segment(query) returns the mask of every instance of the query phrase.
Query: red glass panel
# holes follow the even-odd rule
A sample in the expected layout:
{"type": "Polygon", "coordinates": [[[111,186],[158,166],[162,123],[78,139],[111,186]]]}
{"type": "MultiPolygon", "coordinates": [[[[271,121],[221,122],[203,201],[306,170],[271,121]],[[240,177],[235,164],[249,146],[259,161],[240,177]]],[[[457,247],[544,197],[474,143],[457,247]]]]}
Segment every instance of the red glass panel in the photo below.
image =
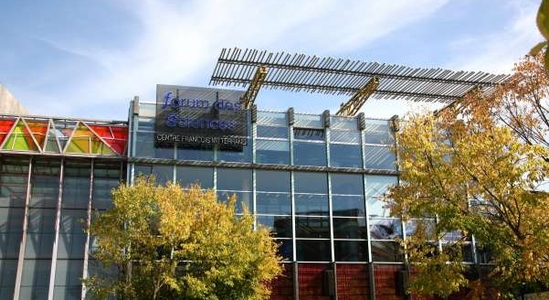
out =
{"type": "Polygon", "coordinates": [[[401,266],[379,265],[374,266],[375,282],[376,299],[393,300],[403,300],[403,295],[399,293],[399,289],[397,287],[398,281],[398,277],[397,273],[403,268],[401,266]]]}
{"type": "Polygon", "coordinates": [[[123,155],[125,152],[128,136],[128,131],[127,127],[120,127],[97,125],[89,125],[89,127],[105,141],[109,146],[115,150],[118,154],[123,155]]]}
{"type": "Polygon", "coordinates": [[[293,266],[290,264],[282,264],[283,271],[282,274],[275,279],[271,283],[271,291],[272,291],[270,299],[273,300],[293,300],[293,289],[294,291],[293,282],[293,266]]]}
{"type": "Polygon", "coordinates": [[[330,298],[325,282],[328,269],[329,271],[329,265],[325,264],[299,264],[298,267],[299,295],[299,300],[329,300],[330,298]]]}
{"type": "Polygon", "coordinates": [[[343,300],[368,299],[369,295],[368,265],[352,264],[337,264],[336,268],[338,299],[343,300]]]}
{"type": "Polygon", "coordinates": [[[7,134],[11,129],[13,126],[15,122],[15,119],[1,119],[0,122],[0,145],[2,144],[7,134]]]}

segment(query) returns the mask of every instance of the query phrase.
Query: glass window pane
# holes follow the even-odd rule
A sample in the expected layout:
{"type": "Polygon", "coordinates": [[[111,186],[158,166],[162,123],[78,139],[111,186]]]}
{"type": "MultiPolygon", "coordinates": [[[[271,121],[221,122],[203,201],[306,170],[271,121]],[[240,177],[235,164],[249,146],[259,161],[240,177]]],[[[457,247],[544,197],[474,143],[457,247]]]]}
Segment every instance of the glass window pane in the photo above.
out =
{"type": "Polygon", "coordinates": [[[285,112],[274,112],[258,111],[257,122],[258,124],[276,126],[274,125],[282,126],[286,126],[288,125],[287,118],[287,113],[285,112]]]}
{"type": "Polygon", "coordinates": [[[193,146],[177,147],[177,160],[188,160],[209,161],[213,161],[214,153],[212,146],[203,146],[197,145],[199,146],[193,146]]]}
{"type": "Polygon", "coordinates": [[[368,256],[367,241],[334,241],[335,259],[337,261],[361,261],[365,262],[368,261],[368,256]]]}
{"type": "Polygon", "coordinates": [[[365,218],[333,218],[334,233],[334,237],[337,238],[362,239],[367,239],[366,222],[365,218]]]}
{"type": "Polygon", "coordinates": [[[289,145],[289,141],[262,140],[256,140],[256,162],[260,163],[281,164],[290,164],[289,145]]]}
{"type": "Polygon", "coordinates": [[[294,141],[293,145],[294,147],[293,151],[294,155],[294,165],[309,165],[326,166],[326,147],[325,143],[321,143],[305,142],[294,141]]]}
{"type": "Polygon", "coordinates": [[[182,167],[178,166],[176,169],[176,174],[177,182],[183,187],[187,187],[193,184],[199,184],[201,188],[206,189],[213,188],[213,168],[201,167],[182,167]]]}
{"type": "Polygon", "coordinates": [[[297,114],[294,114],[295,120],[295,127],[314,128],[324,128],[323,120],[323,116],[321,115],[298,114],[297,114]]]}
{"type": "Polygon", "coordinates": [[[277,192],[281,192],[290,193],[290,172],[283,171],[256,170],[256,191],[277,192]]]}
{"type": "Polygon", "coordinates": [[[331,123],[330,125],[331,129],[348,130],[353,130],[358,131],[358,124],[357,119],[358,118],[354,117],[330,116],[330,120],[331,118],[331,123]]]}
{"type": "Polygon", "coordinates": [[[330,176],[332,188],[332,194],[349,195],[363,195],[364,191],[363,176],[360,174],[349,174],[331,173],[330,176]]]}
{"type": "Polygon", "coordinates": [[[382,201],[382,198],[385,194],[388,188],[393,185],[397,184],[398,180],[396,176],[389,176],[369,175],[365,175],[366,183],[366,194],[368,205],[368,214],[371,216],[376,216],[385,217],[389,216],[390,211],[389,210],[386,202],[382,201]]]}
{"type": "Polygon", "coordinates": [[[153,165],[152,170],[152,171],[156,178],[156,182],[159,184],[165,184],[165,183],[173,181],[173,169],[174,167],[170,165],[153,165]]]}
{"type": "Polygon", "coordinates": [[[301,238],[330,238],[330,232],[329,219],[322,217],[296,217],[296,237],[301,238]]]}
{"type": "Polygon", "coordinates": [[[282,127],[263,125],[258,125],[257,128],[257,135],[258,137],[279,138],[287,139],[289,134],[288,135],[289,128],[287,127],[282,127]]]}
{"type": "Polygon", "coordinates": [[[295,190],[296,193],[312,193],[327,194],[328,191],[327,186],[327,173],[302,172],[294,172],[295,190]]]}
{"type": "Polygon", "coordinates": [[[395,155],[393,151],[390,147],[386,146],[370,146],[366,145],[365,148],[365,167],[368,168],[377,169],[396,170],[396,159],[395,155]]]}
{"type": "Polygon", "coordinates": [[[62,199],[62,207],[64,208],[87,209],[90,190],[89,191],[91,166],[89,165],[71,165],[67,163],[64,174],[62,199]]]}
{"type": "Polygon", "coordinates": [[[366,120],[365,137],[365,143],[374,144],[393,144],[393,136],[390,129],[389,125],[389,121],[373,120],[366,120]]]}
{"type": "Polygon", "coordinates": [[[275,240],[275,242],[278,246],[278,252],[277,254],[281,256],[284,260],[291,260],[293,259],[293,255],[292,240],[288,239],[277,239],[279,240],[275,240]]]}
{"type": "Polygon", "coordinates": [[[155,153],[154,142],[154,133],[150,132],[142,132],[138,131],[136,135],[135,152],[135,156],[138,157],[154,157],[155,153]]]}
{"type": "Polygon", "coordinates": [[[360,136],[360,132],[358,131],[345,131],[331,130],[330,133],[330,141],[332,142],[345,143],[360,144],[361,137],[360,136]]]}
{"type": "Polygon", "coordinates": [[[252,191],[252,170],[237,169],[217,168],[217,190],[224,190],[247,191],[252,191]]]}
{"type": "Polygon", "coordinates": [[[330,144],[330,166],[335,167],[345,167],[362,168],[362,161],[361,146],[359,145],[334,144],[330,144]]]}
{"type": "Polygon", "coordinates": [[[330,242],[326,240],[296,240],[296,252],[298,261],[328,261],[331,259],[330,242]]]}
{"type": "Polygon", "coordinates": [[[258,215],[256,219],[258,224],[262,225],[269,229],[271,233],[274,237],[291,237],[292,235],[291,216],[264,216],[258,215]]]}
{"type": "Polygon", "coordinates": [[[365,216],[365,206],[364,197],[360,196],[337,196],[333,195],[332,198],[332,207],[334,216],[365,216]]]}
{"type": "Polygon", "coordinates": [[[402,253],[399,245],[395,242],[383,241],[384,242],[378,241],[372,241],[371,243],[372,253],[372,257],[373,261],[386,262],[399,262],[403,261],[402,253]]]}
{"type": "MultiPolygon", "coordinates": [[[[2,274],[2,270],[1,265],[3,259],[17,259],[19,256],[19,248],[22,237],[22,231],[14,233],[0,233],[0,275],[2,274]]],[[[2,276],[0,276],[0,280],[2,280],[2,276]]]]}
{"type": "Polygon", "coordinates": [[[321,216],[330,214],[329,213],[328,195],[302,194],[295,194],[295,207],[297,215],[321,215],[321,216]]]}
{"type": "Polygon", "coordinates": [[[239,146],[235,147],[230,145],[226,146],[220,145],[217,158],[218,161],[237,162],[252,162],[252,144],[251,139],[248,139],[248,144],[245,146],[239,146]]]}
{"type": "Polygon", "coordinates": [[[291,199],[290,194],[282,193],[264,193],[258,192],[256,195],[256,212],[265,214],[288,215],[291,213],[291,199]]]}
{"type": "Polygon", "coordinates": [[[243,209],[244,205],[247,207],[248,211],[253,211],[252,194],[251,192],[245,192],[225,191],[219,191],[217,192],[218,200],[223,201],[225,201],[230,197],[234,195],[236,198],[236,203],[235,212],[238,213],[243,213],[243,209]]]}

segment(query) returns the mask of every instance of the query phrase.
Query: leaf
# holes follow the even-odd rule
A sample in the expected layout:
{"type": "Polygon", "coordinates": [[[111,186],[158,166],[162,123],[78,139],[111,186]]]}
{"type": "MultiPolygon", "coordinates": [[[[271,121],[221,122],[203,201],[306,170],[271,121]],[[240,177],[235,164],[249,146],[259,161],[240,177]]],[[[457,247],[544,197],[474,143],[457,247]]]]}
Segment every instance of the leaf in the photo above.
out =
{"type": "Polygon", "coordinates": [[[549,0],[542,0],[542,1],[539,8],[537,16],[537,25],[539,30],[546,40],[549,40],[549,0]]]}
{"type": "Polygon", "coordinates": [[[539,43],[530,50],[529,55],[533,55],[534,56],[536,55],[546,47],[547,47],[548,42],[546,41],[539,43]]]}

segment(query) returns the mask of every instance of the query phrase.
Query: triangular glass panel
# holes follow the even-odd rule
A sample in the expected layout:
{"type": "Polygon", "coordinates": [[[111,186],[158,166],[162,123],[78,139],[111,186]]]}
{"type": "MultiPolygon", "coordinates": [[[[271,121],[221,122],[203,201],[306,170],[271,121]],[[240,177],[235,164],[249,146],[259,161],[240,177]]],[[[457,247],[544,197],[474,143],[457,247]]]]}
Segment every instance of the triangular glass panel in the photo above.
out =
{"type": "Polygon", "coordinates": [[[44,149],[44,146],[46,138],[46,134],[48,130],[48,122],[44,120],[37,121],[33,120],[25,120],[31,133],[41,149],[44,149]]]}
{"type": "Polygon", "coordinates": [[[62,150],[66,147],[66,144],[72,133],[72,132],[76,126],[77,122],[78,121],[66,120],[53,120],[54,124],[55,134],[59,141],[62,150]]]}
{"type": "Polygon", "coordinates": [[[65,152],[78,153],[98,154],[111,156],[116,154],[113,150],[108,147],[94,132],[90,130],[87,126],[80,122],[74,132],[65,152]]]}
{"type": "Polygon", "coordinates": [[[117,154],[122,155],[124,154],[127,141],[127,127],[118,127],[102,125],[89,125],[90,128],[98,135],[102,138],[104,142],[108,144],[117,154]]]}
{"type": "Polygon", "coordinates": [[[31,134],[25,125],[25,123],[21,118],[15,126],[13,130],[9,136],[4,144],[3,149],[8,150],[31,151],[40,151],[34,140],[31,134]]]}
{"type": "Polygon", "coordinates": [[[61,152],[59,148],[58,141],[56,135],[56,129],[52,122],[50,121],[49,129],[47,135],[46,147],[45,147],[44,151],[46,152],[55,153],[59,153],[61,152]]]}
{"type": "Polygon", "coordinates": [[[13,126],[15,122],[15,119],[0,119],[0,146],[8,134],[13,126]]]}

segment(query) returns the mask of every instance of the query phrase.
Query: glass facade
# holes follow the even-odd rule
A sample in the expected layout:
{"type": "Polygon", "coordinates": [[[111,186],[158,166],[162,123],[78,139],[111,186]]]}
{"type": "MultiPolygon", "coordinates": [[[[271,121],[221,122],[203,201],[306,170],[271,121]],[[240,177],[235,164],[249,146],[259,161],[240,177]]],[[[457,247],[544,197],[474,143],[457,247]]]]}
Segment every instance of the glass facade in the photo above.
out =
{"type": "MultiPolygon", "coordinates": [[[[130,149],[128,169],[130,182],[136,174],[154,174],[160,182],[174,180],[185,186],[196,183],[202,187],[215,189],[221,201],[232,194],[237,197],[237,213],[241,213],[245,205],[255,216],[257,226],[268,227],[279,246],[279,254],[283,259],[285,276],[274,283],[272,299],[343,299],[370,299],[375,297],[375,283],[379,276],[386,277],[386,270],[397,270],[402,267],[403,256],[394,238],[403,236],[402,221],[390,217],[382,198],[389,186],[397,183],[396,158],[392,151],[394,140],[389,121],[365,119],[361,117],[342,117],[325,114],[294,114],[292,109],[286,112],[257,111],[248,124],[250,132],[248,144],[242,151],[215,146],[188,148],[175,147],[166,149],[155,149],[152,141],[154,118],[154,103],[140,103],[139,112],[130,121],[134,129],[130,134],[130,142],[134,141],[130,149]]],[[[397,290],[392,283],[393,295],[397,298],[397,290]]]]}
{"type": "MultiPolygon", "coordinates": [[[[186,187],[195,183],[206,189],[215,189],[221,202],[233,195],[237,198],[236,213],[242,213],[245,208],[255,216],[255,227],[264,226],[270,230],[283,260],[283,276],[274,281],[272,299],[400,299],[404,296],[396,281],[403,267],[403,254],[395,238],[403,238],[414,233],[414,219],[404,224],[400,219],[391,217],[382,198],[390,186],[398,183],[396,158],[392,151],[395,142],[389,121],[350,117],[330,116],[329,111],[322,114],[295,114],[292,108],[285,112],[254,111],[247,117],[248,144],[240,148],[226,148],[217,145],[193,146],[174,143],[173,147],[155,148],[155,104],[133,102],[128,122],[111,122],[0,116],[0,299],[82,299],[86,292],[80,281],[101,266],[90,254],[94,239],[85,232],[94,212],[108,210],[111,206],[111,190],[123,180],[131,183],[138,174],[154,174],[159,183],[174,181],[186,187]]],[[[464,251],[468,260],[472,261],[473,245],[467,244],[464,251]]],[[[456,234],[448,234],[446,240],[456,239],[456,234]]]]}
{"type": "Polygon", "coordinates": [[[127,122],[110,122],[58,119],[32,118],[17,118],[5,116],[0,118],[0,210],[0,299],[81,299],[83,295],[82,279],[87,273],[85,261],[89,258],[90,237],[86,233],[87,225],[93,213],[108,209],[111,205],[111,189],[119,184],[125,173],[125,152],[127,141],[127,122]]]}

